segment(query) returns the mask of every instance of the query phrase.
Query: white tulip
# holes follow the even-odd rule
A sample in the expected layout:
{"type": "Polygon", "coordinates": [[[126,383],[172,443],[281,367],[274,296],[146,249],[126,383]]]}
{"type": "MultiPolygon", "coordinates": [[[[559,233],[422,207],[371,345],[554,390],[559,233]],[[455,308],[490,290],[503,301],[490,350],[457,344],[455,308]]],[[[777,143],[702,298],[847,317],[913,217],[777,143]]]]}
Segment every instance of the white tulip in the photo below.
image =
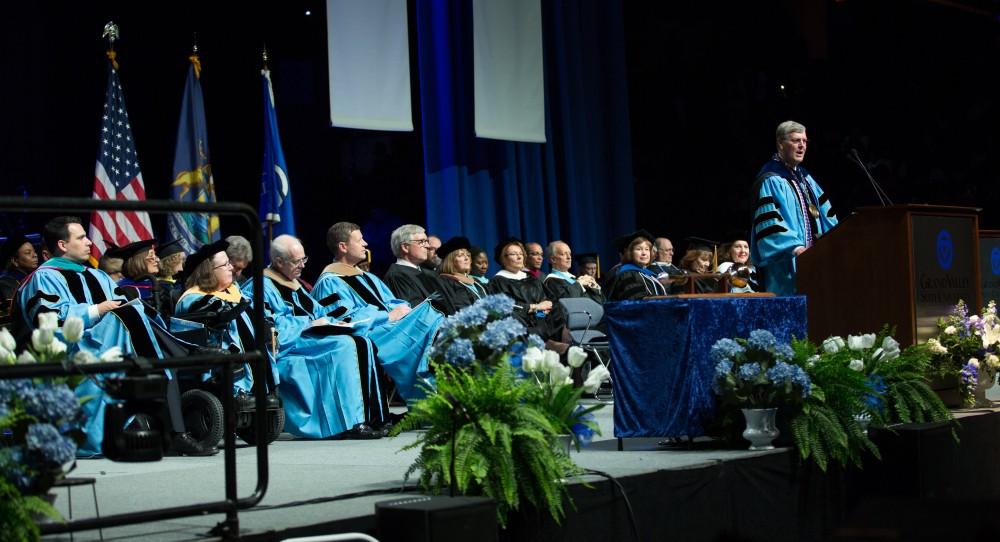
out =
{"type": "Polygon", "coordinates": [[[563,367],[563,366],[559,358],[559,354],[557,352],[550,350],[544,350],[543,355],[544,353],[543,369],[547,371],[551,371],[554,367],[563,367]]]}
{"type": "Polygon", "coordinates": [[[845,343],[843,338],[839,336],[832,336],[823,341],[822,346],[824,350],[828,353],[832,354],[837,352],[845,346],[845,343]]]}
{"type": "Polygon", "coordinates": [[[591,394],[596,392],[600,387],[603,382],[610,380],[610,374],[606,367],[602,365],[598,365],[591,370],[583,384],[584,391],[591,394]]]}
{"type": "Polygon", "coordinates": [[[864,349],[863,342],[863,338],[860,336],[849,335],[847,339],[847,344],[848,348],[852,350],[857,351],[864,349]]]}
{"type": "Polygon", "coordinates": [[[11,351],[1,346],[0,347],[0,362],[9,363],[14,363],[16,359],[15,354],[11,351]]]}
{"type": "Polygon", "coordinates": [[[571,370],[568,366],[559,365],[549,367],[549,380],[551,385],[561,385],[571,376],[571,370]]]}
{"type": "Polygon", "coordinates": [[[29,363],[33,363],[37,362],[37,361],[33,354],[29,350],[25,350],[16,358],[16,363],[21,364],[29,363]]]}
{"type": "Polygon", "coordinates": [[[82,349],[75,353],[73,357],[73,361],[78,364],[89,364],[96,363],[100,361],[95,355],[90,352],[82,349]]]}
{"type": "Polygon", "coordinates": [[[544,360],[544,354],[541,349],[534,347],[528,347],[522,357],[522,369],[528,373],[537,372],[543,370],[544,360]]]}
{"type": "Polygon", "coordinates": [[[121,348],[116,346],[110,348],[104,352],[100,356],[100,361],[105,362],[119,362],[123,360],[123,354],[121,348]]]}
{"type": "Polygon", "coordinates": [[[12,352],[16,350],[16,341],[12,335],[7,328],[2,328],[0,331],[0,346],[7,350],[12,352]]]}
{"type": "Polygon", "coordinates": [[[581,348],[577,346],[571,346],[568,351],[567,356],[567,361],[570,366],[575,368],[580,367],[587,358],[587,353],[581,348]]]}
{"type": "Polygon", "coordinates": [[[46,349],[46,348],[54,339],[54,335],[52,330],[34,329],[31,336],[32,345],[36,352],[40,352],[46,349]]]}
{"type": "Polygon", "coordinates": [[[65,353],[67,350],[67,345],[61,341],[57,340],[53,340],[47,347],[49,353],[57,355],[65,353]]]}
{"type": "Polygon", "coordinates": [[[54,312],[42,312],[37,315],[39,329],[53,331],[58,328],[58,313],[54,312]]]}
{"type": "Polygon", "coordinates": [[[855,371],[862,371],[864,368],[864,362],[859,359],[854,359],[849,363],[849,368],[855,371]]]}
{"type": "Polygon", "coordinates": [[[84,327],[84,323],[81,318],[74,316],[70,316],[65,321],[62,330],[63,337],[68,343],[73,344],[79,342],[82,337],[84,327]]]}
{"type": "Polygon", "coordinates": [[[897,358],[900,354],[899,343],[890,336],[887,336],[882,340],[883,360],[891,360],[897,358]]]}
{"type": "Polygon", "coordinates": [[[869,349],[873,347],[876,340],[876,336],[873,332],[868,334],[861,335],[862,345],[864,349],[869,349]]]}

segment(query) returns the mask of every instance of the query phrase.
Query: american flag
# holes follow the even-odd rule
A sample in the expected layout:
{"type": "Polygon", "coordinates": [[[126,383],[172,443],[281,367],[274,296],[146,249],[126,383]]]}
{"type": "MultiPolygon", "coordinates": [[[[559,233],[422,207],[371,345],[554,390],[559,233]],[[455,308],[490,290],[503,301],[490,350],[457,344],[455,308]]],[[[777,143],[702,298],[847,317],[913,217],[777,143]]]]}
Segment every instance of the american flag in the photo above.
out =
{"type": "MultiPolygon", "coordinates": [[[[124,96],[117,71],[114,66],[110,67],[100,135],[100,150],[97,158],[93,198],[100,200],[145,200],[145,191],[125,104],[124,96]]],[[[152,238],[152,230],[148,213],[142,212],[96,211],[91,216],[89,236],[93,243],[92,256],[99,259],[110,243],[120,246],[133,242],[152,238]]]]}

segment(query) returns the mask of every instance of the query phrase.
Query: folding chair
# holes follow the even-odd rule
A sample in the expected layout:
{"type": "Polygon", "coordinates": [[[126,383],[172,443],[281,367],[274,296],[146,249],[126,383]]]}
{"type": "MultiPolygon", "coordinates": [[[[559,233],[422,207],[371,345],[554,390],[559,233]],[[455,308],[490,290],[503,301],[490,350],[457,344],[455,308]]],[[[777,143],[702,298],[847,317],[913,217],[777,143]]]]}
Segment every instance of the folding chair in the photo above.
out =
{"type": "MultiPolygon", "coordinates": [[[[601,351],[608,352],[608,339],[606,335],[594,328],[602,321],[604,313],[603,306],[589,298],[583,297],[579,298],[563,298],[559,300],[566,314],[567,326],[573,345],[583,348],[588,354],[593,356],[600,364],[610,371],[610,355],[607,362],[602,358],[601,351]]],[[[610,387],[606,389],[602,387],[595,394],[595,398],[602,400],[609,400],[614,398],[610,387]]]]}

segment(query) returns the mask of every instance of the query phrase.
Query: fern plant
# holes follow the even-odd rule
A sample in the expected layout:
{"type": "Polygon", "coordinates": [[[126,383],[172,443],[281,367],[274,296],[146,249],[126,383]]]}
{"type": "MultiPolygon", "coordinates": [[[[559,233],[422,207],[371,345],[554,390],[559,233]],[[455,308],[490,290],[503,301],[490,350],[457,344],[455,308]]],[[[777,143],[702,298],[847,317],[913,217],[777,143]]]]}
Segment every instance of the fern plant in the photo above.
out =
{"type": "Polygon", "coordinates": [[[879,332],[842,338],[838,336],[828,338],[818,347],[806,340],[792,342],[796,360],[805,366],[815,387],[812,394],[805,402],[802,410],[791,422],[796,445],[803,459],[813,458],[824,471],[830,461],[845,465],[849,463],[861,467],[864,452],[870,452],[877,460],[881,458],[878,448],[868,437],[863,424],[889,426],[899,423],[949,421],[953,415],[925,382],[933,353],[928,345],[914,345],[901,352],[887,325],[879,332]]]}
{"type": "Polygon", "coordinates": [[[447,363],[434,363],[438,388],[412,406],[407,417],[393,429],[393,434],[410,429],[427,428],[407,449],[420,448],[419,456],[405,474],[406,479],[419,472],[419,483],[428,493],[439,494],[450,491],[466,495],[485,495],[496,500],[498,522],[505,527],[508,512],[519,509],[527,502],[539,510],[546,510],[558,523],[564,516],[564,501],[569,497],[563,480],[581,472],[565,453],[557,451],[553,444],[559,430],[539,404],[539,388],[534,383],[518,377],[514,368],[503,364],[488,368],[475,362],[463,369],[447,363]]]}
{"type": "Polygon", "coordinates": [[[27,495],[22,495],[19,489],[0,476],[0,541],[22,542],[40,540],[40,530],[36,522],[37,517],[46,517],[59,521],[63,520],[56,509],[48,502],[39,496],[27,495]]]}
{"type": "Polygon", "coordinates": [[[865,375],[838,359],[817,355],[815,345],[804,340],[793,341],[792,348],[796,352],[795,359],[806,367],[814,386],[811,394],[791,422],[793,437],[800,456],[804,460],[812,458],[824,472],[831,461],[838,464],[862,466],[863,453],[867,451],[880,458],[879,450],[869,439],[856,414],[864,411],[866,399],[872,389],[865,375]]]}

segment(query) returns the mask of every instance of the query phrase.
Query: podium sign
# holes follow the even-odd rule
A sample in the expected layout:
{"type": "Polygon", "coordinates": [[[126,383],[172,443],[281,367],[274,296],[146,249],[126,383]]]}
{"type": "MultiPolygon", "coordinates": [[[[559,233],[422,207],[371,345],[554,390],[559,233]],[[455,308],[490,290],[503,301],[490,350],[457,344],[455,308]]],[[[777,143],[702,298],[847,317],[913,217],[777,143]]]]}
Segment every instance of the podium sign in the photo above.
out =
{"type": "Polygon", "coordinates": [[[1000,231],[994,230],[980,230],[979,245],[982,301],[984,306],[990,300],[1000,301],[1000,231]]]}
{"type": "Polygon", "coordinates": [[[934,215],[912,215],[911,220],[913,259],[914,309],[916,338],[919,343],[938,334],[936,325],[938,318],[948,313],[959,300],[964,300],[974,311],[977,306],[978,293],[976,241],[978,236],[975,217],[938,216],[934,215]]]}
{"type": "Polygon", "coordinates": [[[830,336],[877,331],[885,324],[896,327],[896,337],[903,346],[923,341],[935,335],[937,319],[945,315],[960,298],[975,310],[981,305],[979,238],[977,209],[957,207],[921,205],[897,205],[886,207],[862,207],[817,241],[815,245],[797,258],[797,290],[808,297],[808,322],[810,338],[819,342],[830,336]]]}

